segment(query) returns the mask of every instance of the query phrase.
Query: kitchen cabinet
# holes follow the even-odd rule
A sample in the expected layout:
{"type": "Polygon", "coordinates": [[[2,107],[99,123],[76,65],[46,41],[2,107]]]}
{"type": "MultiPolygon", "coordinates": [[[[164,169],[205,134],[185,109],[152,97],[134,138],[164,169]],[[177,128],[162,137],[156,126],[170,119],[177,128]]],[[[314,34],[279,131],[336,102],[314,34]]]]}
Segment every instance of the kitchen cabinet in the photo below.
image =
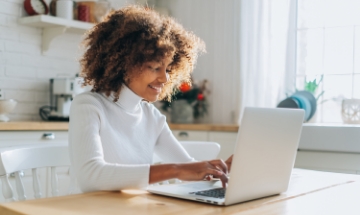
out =
{"type": "MultiPolygon", "coordinates": [[[[68,131],[0,131],[0,150],[5,147],[9,147],[22,145],[39,144],[62,143],[68,143],[68,131]]],[[[51,195],[50,172],[50,168],[47,167],[38,169],[38,177],[40,181],[41,189],[43,197],[49,197],[53,195],[51,195]]],[[[70,184],[69,167],[56,167],[59,183],[59,195],[66,195],[70,184]]],[[[32,174],[31,170],[24,170],[22,178],[24,185],[25,193],[28,199],[34,199],[33,185],[32,174]]],[[[9,179],[12,186],[15,196],[17,197],[15,182],[15,177],[10,174],[9,179]]],[[[4,198],[2,194],[0,194],[0,202],[4,202],[4,198]]]]}
{"type": "Polygon", "coordinates": [[[9,147],[19,145],[37,144],[56,143],[60,143],[67,142],[68,140],[68,132],[66,131],[0,131],[0,147],[9,147]]]}
{"type": "Polygon", "coordinates": [[[204,131],[199,131],[181,130],[172,130],[173,135],[180,141],[208,141],[208,132],[204,131]]]}
{"type": "Polygon", "coordinates": [[[295,167],[300,168],[317,170],[344,173],[356,174],[360,174],[360,153],[333,152],[327,151],[309,151],[299,150],[296,158],[295,167]]]}
{"type": "Polygon", "coordinates": [[[338,124],[304,124],[300,140],[298,153],[295,164],[296,167],[310,169],[335,172],[346,173],[360,174],[360,148],[359,144],[360,136],[360,125],[338,124]]]}

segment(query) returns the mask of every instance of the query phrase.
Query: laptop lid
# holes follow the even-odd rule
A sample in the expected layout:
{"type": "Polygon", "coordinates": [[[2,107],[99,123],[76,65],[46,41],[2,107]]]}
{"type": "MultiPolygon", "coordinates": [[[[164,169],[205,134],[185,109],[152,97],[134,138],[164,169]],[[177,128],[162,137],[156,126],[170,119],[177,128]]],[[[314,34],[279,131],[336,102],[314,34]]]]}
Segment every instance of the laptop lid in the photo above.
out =
{"type": "Polygon", "coordinates": [[[235,151],[232,164],[231,175],[225,197],[225,205],[228,205],[250,200],[280,193],[286,191],[288,186],[295,160],[304,118],[304,111],[300,109],[266,108],[260,108],[246,107],[240,124],[235,151]]]}

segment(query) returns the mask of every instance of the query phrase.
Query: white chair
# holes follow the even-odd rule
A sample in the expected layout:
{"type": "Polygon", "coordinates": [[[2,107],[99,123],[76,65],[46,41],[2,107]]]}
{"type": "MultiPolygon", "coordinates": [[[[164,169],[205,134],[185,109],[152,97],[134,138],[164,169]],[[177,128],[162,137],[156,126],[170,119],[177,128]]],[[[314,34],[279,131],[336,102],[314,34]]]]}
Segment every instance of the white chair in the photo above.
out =
{"type": "MultiPolygon", "coordinates": [[[[220,151],[220,146],[219,144],[215,142],[199,141],[179,141],[181,144],[189,154],[192,157],[196,160],[199,161],[211,160],[216,159],[220,151]]],[[[153,163],[162,163],[162,161],[155,153],[153,156],[153,163]]]]}
{"type": "Polygon", "coordinates": [[[196,160],[199,161],[211,160],[216,159],[221,149],[219,144],[215,142],[195,141],[180,141],[180,142],[185,149],[189,154],[192,157],[196,160]]]}
{"type": "MultiPolygon", "coordinates": [[[[218,155],[220,151],[220,146],[219,144],[215,142],[199,141],[179,141],[191,157],[198,161],[212,160],[217,158],[218,155]]],[[[153,163],[162,163],[160,158],[155,154],[154,153],[153,159],[153,163]]],[[[174,183],[181,183],[181,180],[175,179],[174,183]]],[[[169,184],[169,181],[164,181],[160,183],[163,184],[169,184]]],[[[155,184],[153,185],[157,185],[159,184],[155,184]]]]}
{"type": "Polygon", "coordinates": [[[16,201],[13,191],[8,179],[8,175],[15,172],[15,182],[18,195],[18,200],[26,200],[26,198],[24,187],[20,173],[23,170],[31,169],[32,171],[34,195],[35,198],[41,198],[42,196],[39,178],[38,180],[37,168],[47,167],[51,167],[51,181],[52,195],[57,196],[59,192],[58,189],[58,179],[55,171],[57,166],[70,166],[70,162],[68,148],[67,144],[36,144],[38,145],[22,146],[4,148],[0,150],[0,175],[2,182],[2,191],[6,202],[16,201]]]}

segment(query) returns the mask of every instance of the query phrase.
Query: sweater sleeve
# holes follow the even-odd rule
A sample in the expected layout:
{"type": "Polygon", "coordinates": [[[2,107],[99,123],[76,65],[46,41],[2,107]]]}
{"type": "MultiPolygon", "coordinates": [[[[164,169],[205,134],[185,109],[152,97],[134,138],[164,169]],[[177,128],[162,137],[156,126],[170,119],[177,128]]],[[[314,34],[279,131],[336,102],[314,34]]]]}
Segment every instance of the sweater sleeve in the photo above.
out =
{"type": "Polygon", "coordinates": [[[130,188],[144,188],[148,186],[150,166],[149,164],[143,164],[131,165],[105,162],[102,144],[99,131],[101,127],[101,106],[97,100],[89,101],[89,99],[75,98],[72,104],[70,115],[69,132],[69,144],[70,156],[73,170],[80,188],[83,192],[87,192],[103,190],[120,190],[130,188]]]}
{"type": "Polygon", "coordinates": [[[156,144],[155,148],[155,152],[164,162],[169,163],[174,163],[191,162],[195,161],[187,152],[182,146],[172,133],[167,123],[165,121],[162,129],[156,144]]]}

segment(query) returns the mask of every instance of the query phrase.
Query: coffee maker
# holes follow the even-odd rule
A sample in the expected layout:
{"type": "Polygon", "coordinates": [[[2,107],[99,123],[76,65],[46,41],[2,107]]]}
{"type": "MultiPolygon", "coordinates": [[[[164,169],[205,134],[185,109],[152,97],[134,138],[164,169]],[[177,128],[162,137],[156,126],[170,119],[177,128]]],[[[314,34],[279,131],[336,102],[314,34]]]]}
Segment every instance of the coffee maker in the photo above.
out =
{"type": "Polygon", "coordinates": [[[50,106],[45,106],[41,107],[39,113],[42,119],[48,121],[69,121],[71,102],[74,96],[87,90],[81,86],[83,82],[82,78],[76,77],[78,78],[54,78],[50,79],[50,106]]]}

